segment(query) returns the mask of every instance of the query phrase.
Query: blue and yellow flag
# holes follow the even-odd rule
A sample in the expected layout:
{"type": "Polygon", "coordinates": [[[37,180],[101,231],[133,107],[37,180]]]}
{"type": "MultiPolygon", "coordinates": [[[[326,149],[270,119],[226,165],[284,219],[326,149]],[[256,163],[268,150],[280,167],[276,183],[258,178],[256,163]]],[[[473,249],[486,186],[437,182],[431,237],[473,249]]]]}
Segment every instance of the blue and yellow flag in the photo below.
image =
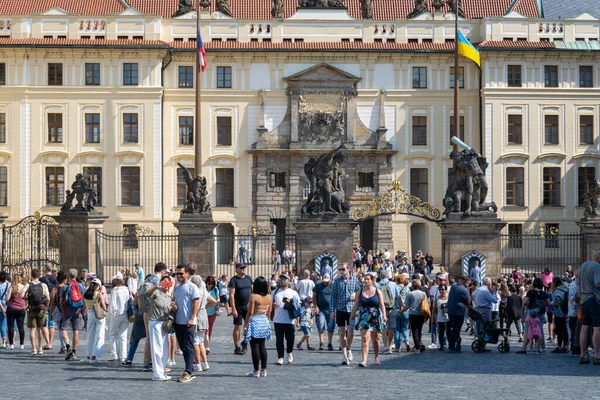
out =
{"type": "Polygon", "coordinates": [[[458,33],[458,53],[465,57],[470,59],[474,62],[481,68],[480,56],[479,52],[459,30],[458,33]]]}

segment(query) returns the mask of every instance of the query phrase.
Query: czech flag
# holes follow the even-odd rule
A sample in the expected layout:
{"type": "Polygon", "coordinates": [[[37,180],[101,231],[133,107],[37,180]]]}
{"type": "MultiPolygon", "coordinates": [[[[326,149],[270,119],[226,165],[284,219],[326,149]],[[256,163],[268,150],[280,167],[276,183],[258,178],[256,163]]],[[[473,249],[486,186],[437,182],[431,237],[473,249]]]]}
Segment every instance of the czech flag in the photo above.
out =
{"type": "Polygon", "coordinates": [[[204,72],[207,66],[207,60],[205,48],[201,37],[200,31],[198,28],[197,33],[197,47],[199,58],[199,65],[201,69],[202,72],[204,72]]]}
{"type": "Polygon", "coordinates": [[[458,53],[469,59],[470,59],[474,62],[481,68],[480,53],[459,30],[457,34],[458,34],[458,53]]]}

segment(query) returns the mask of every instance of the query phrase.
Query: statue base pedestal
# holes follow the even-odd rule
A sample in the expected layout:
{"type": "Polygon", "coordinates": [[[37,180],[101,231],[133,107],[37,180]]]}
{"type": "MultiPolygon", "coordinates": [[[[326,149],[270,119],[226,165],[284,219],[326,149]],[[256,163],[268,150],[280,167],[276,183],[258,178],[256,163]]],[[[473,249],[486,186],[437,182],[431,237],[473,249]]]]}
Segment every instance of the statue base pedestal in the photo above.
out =
{"type": "Polygon", "coordinates": [[[588,217],[584,218],[579,222],[577,224],[580,228],[583,244],[582,242],[583,251],[582,258],[582,262],[593,259],[593,255],[596,249],[600,249],[600,217],[592,218],[588,217]]]}
{"type": "Polygon", "coordinates": [[[104,222],[110,217],[97,212],[75,211],[64,212],[54,218],[58,223],[60,264],[61,270],[67,273],[71,269],[75,269],[80,273],[82,268],[87,268],[91,272],[95,272],[102,281],[109,277],[104,277],[102,269],[94,271],[94,267],[102,264],[97,262],[96,234],[96,230],[102,230],[104,222]]]}
{"type": "Polygon", "coordinates": [[[179,232],[178,244],[179,262],[185,264],[193,262],[197,265],[199,273],[203,279],[214,272],[214,264],[215,260],[214,251],[214,241],[213,232],[217,224],[213,222],[212,213],[198,214],[193,214],[180,214],[180,221],[173,223],[179,232]]]}
{"type": "Polygon", "coordinates": [[[487,213],[465,217],[460,213],[448,214],[444,221],[438,223],[442,231],[442,263],[451,276],[457,277],[463,274],[462,257],[473,250],[487,257],[485,276],[495,278],[501,275],[501,242],[500,233],[507,223],[497,218],[496,214],[487,213]]]}
{"type": "Polygon", "coordinates": [[[297,247],[296,252],[296,263],[298,275],[303,269],[308,269],[312,271],[315,269],[315,257],[324,252],[328,252],[334,255],[338,258],[338,265],[346,263],[352,267],[352,248],[354,232],[359,223],[351,219],[346,215],[326,214],[317,216],[303,216],[295,222],[297,247]]]}

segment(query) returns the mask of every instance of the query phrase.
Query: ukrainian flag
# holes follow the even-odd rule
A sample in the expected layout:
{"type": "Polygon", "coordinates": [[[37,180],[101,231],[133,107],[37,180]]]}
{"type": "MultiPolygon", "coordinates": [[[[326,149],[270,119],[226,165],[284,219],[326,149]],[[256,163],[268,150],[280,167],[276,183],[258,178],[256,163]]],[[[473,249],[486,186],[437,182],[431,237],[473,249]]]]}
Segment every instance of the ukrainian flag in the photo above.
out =
{"type": "Polygon", "coordinates": [[[474,62],[481,68],[480,56],[479,52],[459,30],[458,33],[458,53],[469,59],[470,59],[474,62]]]}

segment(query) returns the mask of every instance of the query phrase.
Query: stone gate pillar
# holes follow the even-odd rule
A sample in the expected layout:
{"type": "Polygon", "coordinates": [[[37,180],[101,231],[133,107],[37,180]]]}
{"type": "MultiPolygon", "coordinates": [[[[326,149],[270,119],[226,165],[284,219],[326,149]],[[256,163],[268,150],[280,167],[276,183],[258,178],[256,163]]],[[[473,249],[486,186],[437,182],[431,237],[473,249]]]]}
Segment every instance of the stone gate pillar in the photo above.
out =
{"type": "Polygon", "coordinates": [[[186,213],[182,213],[179,221],[174,223],[179,232],[178,244],[179,258],[179,262],[183,264],[194,262],[198,268],[198,272],[203,278],[214,273],[215,258],[214,253],[215,241],[213,233],[217,224],[213,222],[211,213],[198,214],[186,213]]]}
{"type": "Polygon", "coordinates": [[[459,214],[449,214],[444,221],[438,223],[442,231],[442,258],[443,264],[450,275],[456,277],[463,275],[461,257],[473,250],[486,256],[486,276],[497,279],[501,274],[501,240],[500,233],[507,223],[497,218],[494,214],[464,218],[459,214]]]}
{"type": "Polygon", "coordinates": [[[577,223],[580,228],[582,236],[582,262],[593,259],[593,255],[595,250],[600,248],[600,218],[584,218],[579,222],[577,223]]]}
{"type": "Polygon", "coordinates": [[[315,257],[324,252],[328,252],[334,255],[338,258],[338,266],[344,263],[348,263],[352,267],[352,247],[354,230],[358,226],[358,222],[354,221],[344,214],[336,215],[324,214],[317,216],[304,216],[295,222],[297,247],[296,252],[296,262],[298,274],[305,269],[314,270],[315,257]]]}
{"type": "Polygon", "coordinates": [[[66,273],[71,269],[75,269],[79,272],[85,268],[92,272],[96,272],[103,281],[106,277],[102,276],[102,272],[97,270],[97,259],[96,230],[102,230],[104,223],[109,217],[100,213],[82,211],[78,212],[69,211],[63,212],[58,216],[54,217],[58,223],[59,241],[60,269],[66,273]]]}

